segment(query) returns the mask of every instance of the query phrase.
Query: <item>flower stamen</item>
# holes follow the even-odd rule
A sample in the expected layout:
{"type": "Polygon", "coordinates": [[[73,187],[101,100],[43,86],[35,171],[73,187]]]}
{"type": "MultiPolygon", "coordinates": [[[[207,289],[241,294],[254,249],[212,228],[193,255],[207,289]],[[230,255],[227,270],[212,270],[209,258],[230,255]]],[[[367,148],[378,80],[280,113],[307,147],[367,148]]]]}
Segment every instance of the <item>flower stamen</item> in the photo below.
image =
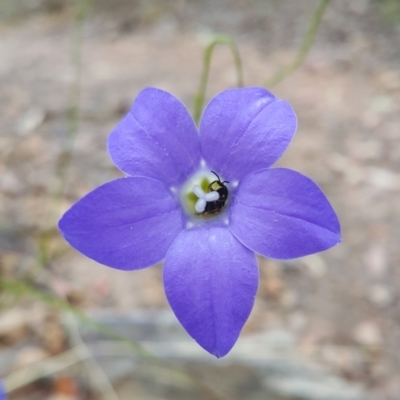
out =
{"type": "Polygon", "coordinates": [[[193,189],[193,191],[198,198],[198,199],[195,205],[195,209],[197,213],[202,213],[205,211],[207,202],[217,201],[218,200],[220,196],[218,192],[217,191],[213,191],[206,193],[203,190],[199,185],[195,185],[193,189]]]}

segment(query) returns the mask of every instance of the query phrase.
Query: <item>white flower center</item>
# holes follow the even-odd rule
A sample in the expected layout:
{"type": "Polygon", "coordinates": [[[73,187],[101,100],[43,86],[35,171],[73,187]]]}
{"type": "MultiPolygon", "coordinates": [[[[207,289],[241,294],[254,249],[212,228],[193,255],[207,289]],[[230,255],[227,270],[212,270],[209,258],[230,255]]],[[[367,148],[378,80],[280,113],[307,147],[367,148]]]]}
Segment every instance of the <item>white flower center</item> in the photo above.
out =
{"type": "Polygon", "coordinates": [[[205,211],[206,206],[207,202],[210,202],[218,200],[220,196],[218,192],[217,191],[213,191],[206,193],[203,190],[199,185],[195,185],[193,189],[193,191],[198,198],[198,199],[195,205],[195,209],[197,213],[201,213],[205,211]]]}

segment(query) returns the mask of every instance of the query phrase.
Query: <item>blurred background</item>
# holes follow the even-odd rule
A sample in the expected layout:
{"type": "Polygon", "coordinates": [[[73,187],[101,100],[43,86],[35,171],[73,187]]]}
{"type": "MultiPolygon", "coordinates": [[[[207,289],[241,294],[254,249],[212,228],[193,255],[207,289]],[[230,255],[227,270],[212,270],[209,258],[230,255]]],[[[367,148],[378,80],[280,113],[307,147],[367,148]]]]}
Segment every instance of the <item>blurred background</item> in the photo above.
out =
{"type": "MultiPolygon", "coordinates": [[[[191,109],[201,73],[203,51],[213,33],[229,34],[237,43],[243,60],[245,86],[261,85],[292,61],[306,33],[318,0],[1,0],[0,7],[0,372],[12,400],[118,400],[204,399],[329,400],[400,399],[400,34],[400,0],[332,0],[328,5],[313,46],[303,66],[273,89],[276,95],[291,102],[299,117],[299,130],[293,142],[279,164],[311,176],[326,192],[342,222],[343,243],[324,253],[284,263],[259,258],[261,279],[255,306],[236,346],[228,356],[218,361],[196,345],[179,326],[169,308],[162,287],[161,266],[130,273],[109,269],[77,253],[62,240],[56,227],[58,218],[73,202],[100,184],[120,176],[106,152],[106,138],[141,89],[150,85],[171,91],[191,109]]],[[[207,98],[237,83],[230,49],[219,46],[212,60],[207,98]]]]}

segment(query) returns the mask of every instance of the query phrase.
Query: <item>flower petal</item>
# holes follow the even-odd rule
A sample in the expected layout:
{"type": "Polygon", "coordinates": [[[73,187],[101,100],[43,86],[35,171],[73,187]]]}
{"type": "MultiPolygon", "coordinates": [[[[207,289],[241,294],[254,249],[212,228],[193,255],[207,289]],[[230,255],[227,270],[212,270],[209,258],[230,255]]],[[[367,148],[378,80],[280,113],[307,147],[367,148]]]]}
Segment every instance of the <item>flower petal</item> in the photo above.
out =
{"type": "Polygon", "coordinates": [[[4,386],[2,381],[0,381],[0,400],[6,400],[6,394],[4,386]]]}
{"type": "Polygon", "coordinates": [[[285,150],[293,137],[297,127],[297,118],[291,106],[286,102],[278,99],[265,89],[258,87],[226,90],[215,97],[209,104],[205,110],[200,124],[200,138],[202,153],[209,167],[218,172],[221,178],[232,181],[237,180],[252,172],[269,167],[278,160],[285,150]]]}
{"type": "Polygon", "coordinates": [[[108,150],[113,161],[118,168],[129,175],[151,177],[162,181],[168,185],[181,184],[198,168],[200,161],[200,150],[198,133],[193,120],[184,105],[176,98],[167,92],[153,88],[147,88],[138,95],[130,111],[109,136],[108,143],[108,150]]]}
{"type": "Polygon", "coordinates": [[[252,309],[258,285],[258,267],[254,253],[243,246],[229,231],[226,227],[205,225],[181,233],[175,240],[167,254],[164,266],[164,285],[167,298],[175,314],[188,333],[206,350],[217,357],[222,357],[228,353],[236,341],[252,309]]]}
{"type": "Polygon", "coordinates": [[[249,175],[240,182],[231,209],[230,230],[243,244],[252,250],[266,257],[278,259],[289,259],[303,256],[325,250],[341,242],[340,231],[340,226],[337,216],[322,191],[312,180],[297,172],[282,168],[276,168],[259,171],[249,175]]]}
{"type": "Polygon", "coordinates": [[[135,178],[123,178],[106,183],[88,194],[76,203],[64,214],[59,223],[59,227],[65,239],[76,249],[88,257],[113,268],[124,270],[133,270],[148,267],[164,259],[168,249],[176,237],[183,229],[182,215],[175,200],[162,182],[148,178],[137,177],[135,178]]]}

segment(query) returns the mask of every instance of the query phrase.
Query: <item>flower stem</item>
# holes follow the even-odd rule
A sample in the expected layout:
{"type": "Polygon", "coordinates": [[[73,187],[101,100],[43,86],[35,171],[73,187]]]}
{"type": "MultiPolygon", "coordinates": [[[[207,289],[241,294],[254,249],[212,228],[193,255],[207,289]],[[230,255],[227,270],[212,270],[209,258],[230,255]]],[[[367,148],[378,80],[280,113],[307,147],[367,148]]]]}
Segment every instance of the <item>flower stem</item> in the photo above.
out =
{"type": "Polygon", "coordinates": [[[242,63],[239,51],[233,39],[228,36],[220,34],[216,34],[204,50],[203,59],[203,67],[198,89],[198,90],[194,98],[193,115],[194,121],[198,126],[203,109],[210,68],[211,61],[214,49],[217,44],[229,46],[233,56],[237,79],[237,87],[243,87],[243,76],[242,63]]]}
{"type": "Polygon", "coordinates": [[[62,202],[65,195],[68,177],[68,173],[73,155],[75,139],[78,133],[79,127],[80,102],[81,94],[82,63],[83,55],[84,27],[92,4],[92,0],[74,0],[73,7],[74,17],[72,26],[71,45],[71,51],[70,55],[74,78],[70,85],[69,90],[67,117],[67,134],[57,161],[57,165],[55,174],[57,179],[56,186],[53,193],[54,205],[49,211],[47,219],[44,223],[45,226],[38,238],[38,247],[37,264],[46,267],[51,258],[48,242],[49,236],[55,224],[55,221],[59,215],[62,202]]]}
{"type": "Polygon", "coordinates": [[[137,343],[118,334],[115,331],[87,316],[82,312],[69,304],[66,300],[46,292],[27,283],[11,279],[7,279],[0,277],[0,288],[20,297],[28,296],[45,303],[58,310],[71,313],[73,315],[87,326],[88,326],[110,338],[122,341],[128,344],[134,353],[144,357],[155,357],[143,347],[137,343]]]}
{"type": "Polygon", "coordinates": [[[320,1],[312,17],[307,33],[302,42],[293,61],[288,65],[279,70],[276,74],[266,81],[264,85],[268,88],[270,88],[274,86],[283,80],[290,75],[300,67],[304,61],[308,54],[311,48],[315,38],[319,26],[323,17],[328,4],[330,0],[320,0],[320,1]]]}
{"type": "Polygon", "coordinates": [[[69,96],[68,115],[67,121],[68,123],[68,134],[63,151],[60,156],[58,174],[60,181],[57,196],[60,201],[64,195],[66,185],[68,169],[71,161],[74,147],[74,141],[78,132],[79,126],[80,101],[81,95],[82,62],[83,54],[84,27],[93,0],[75,0],[74,9],[74,18],[72,35],[71,60],[74,73],[74,81],[71,83],[69,96]]]}

